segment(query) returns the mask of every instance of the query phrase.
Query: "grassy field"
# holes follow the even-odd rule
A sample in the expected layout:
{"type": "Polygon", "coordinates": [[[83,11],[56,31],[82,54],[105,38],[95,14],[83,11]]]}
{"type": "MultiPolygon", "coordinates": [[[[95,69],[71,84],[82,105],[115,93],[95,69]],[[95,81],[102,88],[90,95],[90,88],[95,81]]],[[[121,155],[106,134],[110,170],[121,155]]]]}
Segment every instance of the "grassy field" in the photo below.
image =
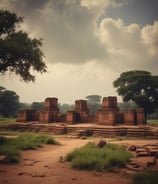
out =
{"type": "Polygon", "coordinates": [[[66,155],[65,160],[71,162],[73,168],[76,168],[80,170],[93,170],[93,169],[98,171],[107,170],[113,170],[114,168],[123,167],[124,167],[126,161],[127,161],[130,159],[132,155],[125,149],[125,147],[113,144],[107,144],[102,148],[100,148],[93,143],[89,143],[84,146],[80,148],[78,148],[71,152],[66,155]]]}
{"type": "Polygon", "coordinates": [[[158,120],[147,120],[147,124],[150,125],[158,125],[158,120]]]}
{"type": "Polygon", "coordinates": [[[17,137],[11,138],[7,138],[4,136],[0,136],[0,155],[5,155],[5,160],[4,158],[3,162],[8,163],[15,163],[19,161],[20,157],[20,152],[21,150],[36,149],[39,147],[42,147],[43,144],[52,144],[59,145],[59,144],[55,139],[50,136],[46,135],[35,134],[31,133],[21,133],[23,134],[19,134],[17,137]]]}
{"type": "Polygon", "coordinates": [[[0,125],[4,125],[9,124],[15,122],[16,122],[16,118],[5,118],[0,116],[0,125]]]}

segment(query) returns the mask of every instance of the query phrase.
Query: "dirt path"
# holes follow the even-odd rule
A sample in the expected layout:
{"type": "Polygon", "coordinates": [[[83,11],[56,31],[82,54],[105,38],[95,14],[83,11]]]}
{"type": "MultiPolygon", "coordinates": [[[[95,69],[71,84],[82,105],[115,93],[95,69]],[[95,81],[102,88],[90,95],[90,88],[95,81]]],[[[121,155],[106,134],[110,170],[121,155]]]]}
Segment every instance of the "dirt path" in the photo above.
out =
{"type": "MultiPolygon", "coordinates": [[[[73,139],[60,139],[61,146],[54,146],[48,145],[43,148],[33,151],[26,151],[22,153],[22,158],[20,164],[6,165],[0,165],[0,184],[6,184],[4,183],[11,184],[36,184],[40,183],[45,184],[85,184],[89,183],[94,184],[116,184],[114,183],[121,184],[131,184],[131,180],[124,176],[119,173],[111,173],[105,172],[100,174],[93,171],[79,171],[71,169],[70,164],[65,162],[59,162],[60,157],[65,156],[65,154],[76,148],[84,145],[91,140],[73,139]]],[[[99,141],[99,139],[95,139],[92,141],[99,141]]],[[[137,144],[140,144],[140,141],[136,141],[137,144]]],[[[124,141],[121,143],[126,143],[129,141],[124,141]]],[[[143,142],[142,144],[147,142],[143,142]]]]}

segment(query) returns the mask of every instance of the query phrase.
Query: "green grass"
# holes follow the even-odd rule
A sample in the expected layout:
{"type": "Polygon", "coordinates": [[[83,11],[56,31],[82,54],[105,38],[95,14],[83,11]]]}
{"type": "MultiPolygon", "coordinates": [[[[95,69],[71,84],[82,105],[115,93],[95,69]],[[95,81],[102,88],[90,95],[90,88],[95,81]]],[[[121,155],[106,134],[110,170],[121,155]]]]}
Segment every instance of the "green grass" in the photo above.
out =
{"type": "Polygon", "coordinates": [[[147,124],[150,125],[158,125],[158,120],[147,120],[147,124]]]}
{"type": "Polygon", "coordinates": [[[113,144],[108,144],[106,145],[102,148],[98,148],[95,144],[91,143],[89,143],[84,146],[80,148],[78,148],[71,152],[66,155],[65,160],[71,162],[73,168],[76,168],[80,170],[93,170],[93,169],[98,171],[107,170],[113,170],[114,168],[123,167],[124,167],[126,161],[128,161],[131,157],[132,156],[125,148],[125,147],[113,144]]]}
{"type": "Polygon", "coordinates": [[[133,184],[157,184],[158,182],[158,170],[154,171],[145,171],[139,172],[135,174],[134,173],[133,180],[133,184]]]}
{"type": "Polygon", "coordinates": [[[16,118],[5,118],[0,116],[0,125],[6,125],[11,123],[16,122],[16,118]]]}
{"type": "Polygon", "coordinates": [[[20,151],[22,150],[37,149],[38,147],[42,147],[43,144],[53,144],[58,145],[59,143],[50,136],[44,135],[35,134],[31,133],[24,133],[19,135],[15,138],[5,138],[4,136],[0,136],[0,155],[5,155],[6,157],[7,158],[3,161],[7,163],[18,162],[20,158],[20,151]]]}

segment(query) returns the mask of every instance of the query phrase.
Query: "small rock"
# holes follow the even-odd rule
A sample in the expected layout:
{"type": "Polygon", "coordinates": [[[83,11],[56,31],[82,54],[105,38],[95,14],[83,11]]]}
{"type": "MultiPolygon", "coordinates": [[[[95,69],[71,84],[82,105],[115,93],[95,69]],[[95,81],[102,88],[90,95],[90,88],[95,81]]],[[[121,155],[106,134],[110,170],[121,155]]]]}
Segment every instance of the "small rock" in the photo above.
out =
{"type": "Polygon", "coordinates": [[[38,174],[38,177],[45,177],[45,173],[40,173],[42,174],[38,174]]]}
{"type": "Polygon", "coordinates": [[[148,168],[150,166],[156,165],[156,159],[157,158],[153,157],[148,161],[147,162],[146,164],[148,168]]]}
{"type": "Polygon", "coordinates": [[[130,151],[136,151],[137,147],[136,145],[129,145],[129,147],[127,149],[130,151]]]}
{"type": "Polygon", "coordinates": [[[34,173],[30,176],[35,177],[45,177],[45,173],[34,173]]]}
{"type": "Polygon", "coordinates": [[[137,152],[137,157],[145,156],[149,156],[149,153],[146,151],[140,151],[142,152],[137,152]]]}
{"type": "Polygon", "coordinates": [[[27,166],[33,166],[35,162],[33,161],[31,161],[27,160],[24,165],[27,166]]]}
{"type": "Polygon", "coordinates": [[[65,162],[65,161],[63,157],[64,156],[60,156],[59,158],[59,162],[65,162]]]}
{"type": "Polygon", "coordinates": [[[128,168],[130,170],[136,171],[140,171],[144,170],[144,167],[140,166],[136,164],[137,165],[126,164],[126,168],[128,168]]]}
{"type": "Polygon", "coordinates": [[[19,172],[18,175],[24,175],[26,173],[24,172],[19,172]]]}
{"type": "Polygon", "coordinates": [[[88,138],[85,136],[82,136],[79,138],[84,140],[88,138]]]}
{"type": "Polygon", "coordinates": [[[108,143],[104,140],[100,140],[97,145],[99,148],[102,148],[108,143]]]}
{"type": "Polygon", "coordinates": [[[146,149],[144,148],[137,148],[136,151],[136,153],[141,152],[146,152],[146,149]]]}

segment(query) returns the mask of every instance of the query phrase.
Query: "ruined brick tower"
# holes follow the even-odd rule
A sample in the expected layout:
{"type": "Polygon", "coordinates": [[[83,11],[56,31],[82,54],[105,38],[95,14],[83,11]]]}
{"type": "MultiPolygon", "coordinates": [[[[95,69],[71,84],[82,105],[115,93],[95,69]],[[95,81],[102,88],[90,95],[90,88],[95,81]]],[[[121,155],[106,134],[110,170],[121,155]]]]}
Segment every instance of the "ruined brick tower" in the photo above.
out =
{"type": "Polygon", "coordinates": [[[105,125],[115,125],[117,122],[119,115],[119,108],[117,106],[117,97],[114,97],[110,96],[108,97],[104,97],[102,102],[102,106],[100,110],[99,110],[97,114],[98,124],[105,125]]]}
{"type": "Polygon", "coordinates": [[[79,121],[82,122],[88,122],[89,114],[89,110],[87,106],[87,101],[85,100],[76,100],[75,103],[75,110],[79,115],[79,121]]]}
{"type": "Polygon", "coordinates": [[[44,122],[48,123],[53,122],[57,122],[58,120],[59,111],[58,104],[58,99],[56,98],[46,98],[45,100],[43,109],[40,111],[39,116],[39,122],[44,122]]]}

